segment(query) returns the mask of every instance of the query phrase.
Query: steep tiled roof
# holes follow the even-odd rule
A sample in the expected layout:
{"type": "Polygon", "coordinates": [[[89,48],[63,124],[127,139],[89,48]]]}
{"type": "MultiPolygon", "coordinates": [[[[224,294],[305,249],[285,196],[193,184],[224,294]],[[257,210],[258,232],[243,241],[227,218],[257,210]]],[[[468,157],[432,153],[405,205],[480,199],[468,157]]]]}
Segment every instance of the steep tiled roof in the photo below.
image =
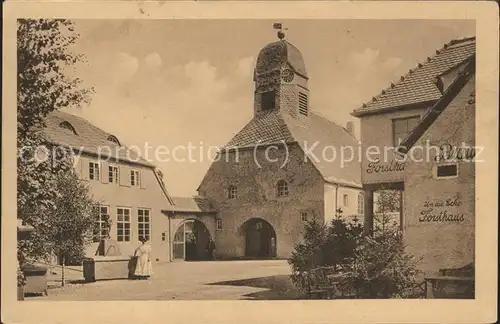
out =
{"type": "Polygon", "coordinates": [[[359,159],[357,155],[358,142],[346,129],[323,117],[313,112],[309,112],[309,117],[307,122],[300,121],[287,114],[276,111],[253,119],[225,146],[226,149],[247,147],[282,142],[289,144],[296,143],[308,154],[309,159],[322,175],[325,181],[335,183],[357,187],[361,186],[361,172],[359,159]],[[351,161],[341,161],[341,155],[344,148],[345,160],[351,160],[351,151],[353,155],[351,161]]]}
{"type": "Polygon", "coordinates": [[[257,140],[259,144],[266,144],[275,143],[283,140],[288,143],[293,141],[292,135],[283,118],[279,112],[270,112],[258,118],[254,118],[239,132],[235,135],[225,147],[225,148],[238,147],[238,148],[257,145],[257,140]]]}
{"type": "MultiPolygon", "coordinates": [[[[475,72],[475,56],[473,56],[464,69],[452,83],[442,96],[428,112],[424,116],[413,130],[403,141],[399,148],[399,152],[403,153],[407,153],[408,151],[437,119],[464,87],[471,79],[475,72]]],[[[471,99],[470,98],[467,105],[474,106],[475,104],[475,94],[473,91],[470,95],[471,99]]]]}
{"type": "Polygon", "coordinates": [[[475,37],[454,40],[445,45],[442,49],[436,51],[436,54],[428,58],[424,63],[419,63],[416,68],[411,70],[396,83],[392,83],[390,87],[382,91],[382,93],[375,97],[370,102],[365,104],[360,108],[353,111],[352,115],[357,116],[382,110],[438,100],[442,95],[435,83],[436,77],[444,72],[466,60],[475,53],[475,37]]]}
{"type": "Polygon", "coordinates": [[[172,197],[175,206],[170,207],[167,211],[185,212],[202,213],[212,213],[216,212],[216,210],[209,199],[204,197],[198,196],[192,197],[172,197]]]}
{"type": "Polygon", "coordinates": [[[122,145],[122,146],[108,139],[112,135],[97,127],[85,119],[71,114],[60,111],[52,111],[46,118],[45,122],[46,127],[42,130],[48,141],[58,145],[69,146],[76,150],[81,150],[86,153],[97,154],[104,158],[108,157],[114,159],[131,162],[151,167],[154,167],[154,165],[145,160],[134,151],[122,145]],[[76,134],[72,130],[60,126],[68,123],[72,126],[76,134]]]}

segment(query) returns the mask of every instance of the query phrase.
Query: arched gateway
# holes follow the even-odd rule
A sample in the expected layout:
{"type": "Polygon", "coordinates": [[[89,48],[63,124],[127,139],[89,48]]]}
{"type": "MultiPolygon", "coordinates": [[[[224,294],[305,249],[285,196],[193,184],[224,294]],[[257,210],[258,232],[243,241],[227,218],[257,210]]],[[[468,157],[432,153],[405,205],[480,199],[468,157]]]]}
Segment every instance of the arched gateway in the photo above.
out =
{"type": "Polygon", "coordinates": [[[208,260],[210,256],[206,250],[206,248],[210,238],[210,234],[208,229],[201,221],[193,219],[184,220],[176,231],[174,236],[172,250],[173,248],[173,259],[178,260],[195,261],[208,260]]]}
{"type": "Polygon", "coordinates": [[[265,220],[260,218],[253,218],[243,223],[242,228],[245,238],[245,257],[260,258],[276,257],[277,246],[276,233],[272,225],[265,220]]]}

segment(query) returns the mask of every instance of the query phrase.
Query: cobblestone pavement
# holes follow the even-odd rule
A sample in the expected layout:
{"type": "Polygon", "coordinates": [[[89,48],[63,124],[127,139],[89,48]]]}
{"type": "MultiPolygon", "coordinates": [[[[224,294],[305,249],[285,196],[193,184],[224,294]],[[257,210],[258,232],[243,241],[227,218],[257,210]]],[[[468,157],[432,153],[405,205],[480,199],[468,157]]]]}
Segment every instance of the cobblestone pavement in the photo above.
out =
{"type": "Polygon", "coordinates": [[[64,287],[49,289],[48,296],[30,297],[25,300],[87,300],[91,301],[106,300],[208,300],[212,299],[227,300],[250,299],[297,299],[297,293],[289,281],[290,269],[286,261],[281,260],[250,261],[181,262],[163,263],[154,265],[154,277],[150,280],[116,280],[100,281],[93,283],[84,283],[68,284],[64,287]]]}

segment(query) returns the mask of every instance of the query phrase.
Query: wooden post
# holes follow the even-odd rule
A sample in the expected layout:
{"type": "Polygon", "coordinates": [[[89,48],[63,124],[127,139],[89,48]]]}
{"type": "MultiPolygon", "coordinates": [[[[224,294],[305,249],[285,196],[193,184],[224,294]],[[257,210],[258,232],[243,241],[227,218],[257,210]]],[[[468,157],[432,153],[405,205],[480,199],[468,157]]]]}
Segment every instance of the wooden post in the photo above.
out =
{"type": "Polygon", "coordinates": [[[365,235],[371,235],[373,231],[373,216],[374,218],[373,211],[373,190],[366,190],[365,188],[364,193],[364,231],[365,235]]]}

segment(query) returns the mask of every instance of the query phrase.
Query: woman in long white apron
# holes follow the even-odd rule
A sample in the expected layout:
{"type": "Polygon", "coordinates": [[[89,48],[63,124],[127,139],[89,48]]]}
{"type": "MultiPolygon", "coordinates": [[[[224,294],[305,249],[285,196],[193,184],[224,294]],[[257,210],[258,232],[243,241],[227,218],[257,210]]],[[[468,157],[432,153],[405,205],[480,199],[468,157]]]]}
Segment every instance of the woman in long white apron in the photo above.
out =
{"type": "Polygon", "coordinates": [[[151,277],[153,273],[152,269],[151,256],[151,246],[147,242],[146,238],[140,238],[141,245],[135,250],[134,256],[137,256],[137,261],[134,276],[139,279],[147,279],[151,277]]]}

